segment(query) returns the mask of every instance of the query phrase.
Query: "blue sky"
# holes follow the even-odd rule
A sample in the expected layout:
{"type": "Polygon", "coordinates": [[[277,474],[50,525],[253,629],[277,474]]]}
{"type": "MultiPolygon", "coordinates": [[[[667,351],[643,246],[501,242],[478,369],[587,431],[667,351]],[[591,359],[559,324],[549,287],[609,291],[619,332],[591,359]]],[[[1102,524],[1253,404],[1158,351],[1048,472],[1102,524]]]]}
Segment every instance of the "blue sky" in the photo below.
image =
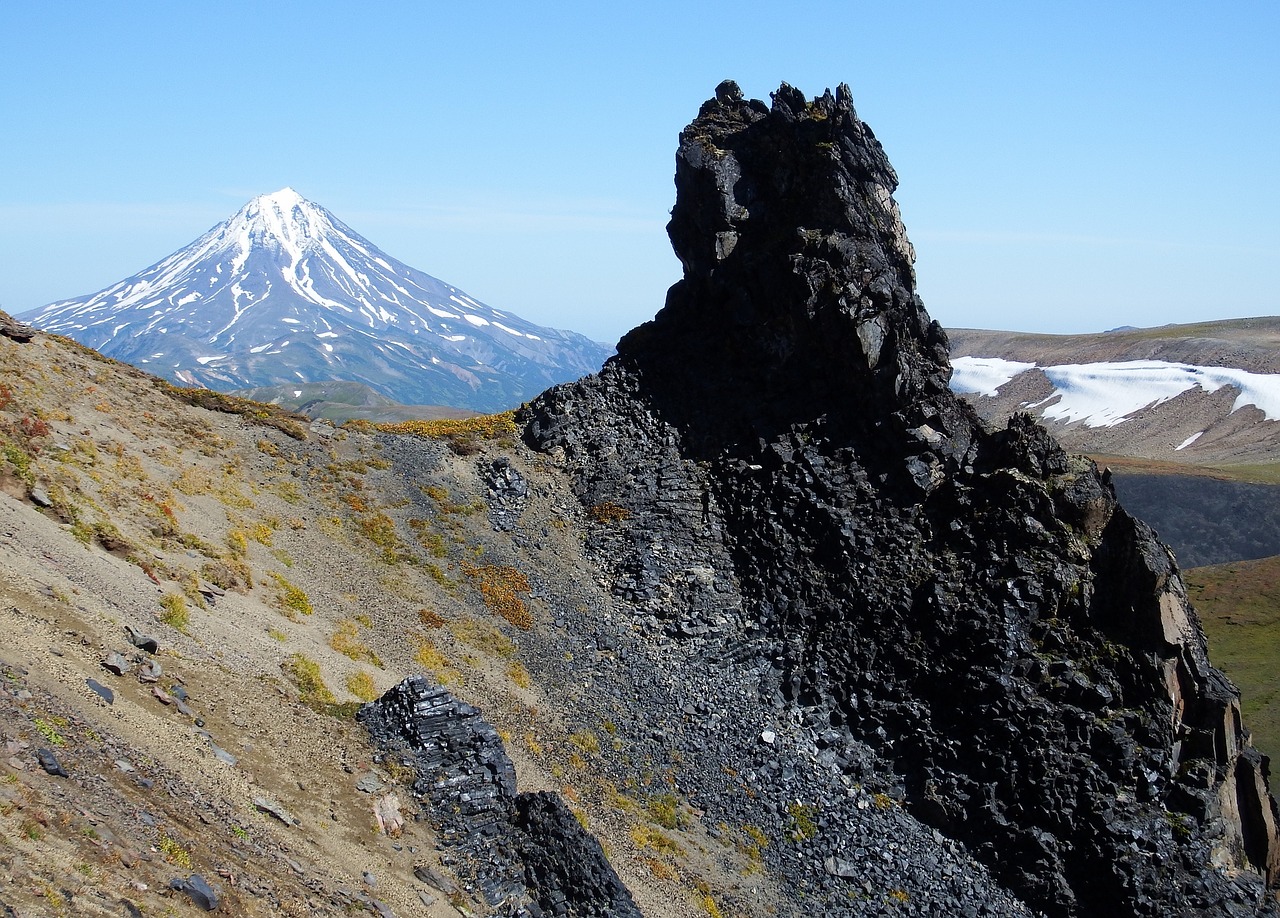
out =
{"type": "Polygon", "coordinates": [[[749,96],[765,99],[784,80],[813,95],[844,81],[901,176],[897,199],[918,254],[919,291],[942,324],[1068,333],[1280,312],[1280,54],[1280,3],[1267,2],[878,2],[697,4],[332,2],[67,3],[5,3],[0,13],[0,307],[15,313],[103,288],[179,249],[256,195],[291,185],[397,258],[530,320],[611,340],[656,312],[680,271],[666,238],[677,135],[722,78],[735,78],[749,96]]]}

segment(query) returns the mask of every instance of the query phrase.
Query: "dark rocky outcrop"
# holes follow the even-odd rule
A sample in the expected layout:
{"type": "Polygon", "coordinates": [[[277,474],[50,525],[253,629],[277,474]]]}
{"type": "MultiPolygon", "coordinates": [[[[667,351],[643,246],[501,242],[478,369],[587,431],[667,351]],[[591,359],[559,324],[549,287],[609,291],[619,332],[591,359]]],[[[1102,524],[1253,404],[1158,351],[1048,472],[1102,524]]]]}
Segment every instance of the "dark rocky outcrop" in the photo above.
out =
{"type": "MultiPolygon", "coordinates": [[[[723,741],[715,754],[761,786],[826,794],[830,808],[799,849],[770,848],[771,865],[809,898],[795,913],[875,914],[841,883],[873,874],[880,857],[841,814],[864,782],[890,778],[912,815],[984,862],[1000,884],[1035,909],[1054,916],[1272,914],[1267,884],[1277,869],[1276,807],[1267,789],[1267,761],[1250,747],[1234,687],[1207,662],[1204,639],[1171,555],[1146,525],[1126,513],[1091,461],[1066,455],[1043,429],[1022,415],[991,431],[948,388],[947,338],[916,295],[911,251],[892,195],[897,179],[873,133],[856,115],[847,86],[812,100],[784,83],[768,107],[725,83],[681,134],[670,236],[685,270],[656,319],[627,335],[600,375],[549,391],[521,412],[527,442],[570,471],[583,505],[625,510],[590,543],[636,627],[689,648],[683,680],[703,693],[683,709],[685,723],[716,722],[727,737],[764,713],[790,725],[815,764],[807,778],[771,744],[723,741]],[[717,709],[729,691],[714,676],[741,670],[758,684],[755,708],[717,709]],[[820,791],[822,773],[846,794],[820,791]],[[872,749],[884,768],[852,749],[872,749]]],[[[713,817],[744,805],[689,768],[689,795],[713,817]]],[[[930,892],[934,908],[961,910],[954,889],[930,892]]],[[[982,908],[1012,914],[992,898],[982,908]]]]}
{"type": "Polygon", "coordinates": [[[538,918],[545,914],[573,918],[640,917],[630,895],[607,861],[598,842],[585,831],[558,794],[517,792],[514,768],[495,729],[480,717],[479,711],[422,677],[411,677],[360,710],[358,717],[377,742],[415,772],[414,794],[427,803],[429,815],[441,839],[486,902],[498,914],[520,918],[538,918]]]}
{"type": "Polygon", "coordinates": [[[26,343],[34,337],[36,330],[31,326],[15,319],[7,313],[0,311],[0,337],[6,337],[18,343],[26,343]]]}

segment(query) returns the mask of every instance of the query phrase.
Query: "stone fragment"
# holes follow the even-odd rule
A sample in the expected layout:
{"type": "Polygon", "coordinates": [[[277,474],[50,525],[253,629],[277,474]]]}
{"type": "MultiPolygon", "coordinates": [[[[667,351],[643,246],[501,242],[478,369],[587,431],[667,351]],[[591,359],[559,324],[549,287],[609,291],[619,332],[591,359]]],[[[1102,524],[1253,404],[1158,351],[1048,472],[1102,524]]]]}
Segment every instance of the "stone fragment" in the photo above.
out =
{"type": "Polygon", "coordinates": [[[857,865],[849,861],[839,858],[833,856],[829,856],[823,860],[823,866],[826,873],[830,875],[846,879],[850,879],[855,878],[858,874],[857,865]]]}
{"type": "Polygon", "coordinates": [[[101,661],[103,666],[116,675],[124,675],[132,670],[132,665],[124,656],[117,652],[112,651],[107,653],[101,661]]]}
{"type": "Polygon", "coordinates": [[[373,808],[374,815],[381,832],[389,837],[398,838],[403,833],[404,825],[404,820],[401,814],[401,804],[396,794],[392,793],[380,797],[375,800],[373,808]]]}
{"type": "Polygon", "coordinates": [[[47,748],[39,748],[36,753],[37,760],[45,772],[51,775],[65,778],[69,776],[62,765],[56,754],[51,750],[47,748]]]}
{"type": "Polygon", "coordinates": [[[140,665],[138,672],[138,678],[141,683],[153,683],[158,681],[163,674],[163,669],[159,662],[153,659],[148,659],[140,665]]]}
{"type": "Polygon", "coordinates": [[[200,874],[191,874],[186,880],[176,877],[170,880],[169,887],[174,890],[185,893],[195,905],[207,911],[213,911],[218,908],[220,901],[219,895],[200,874]]]}
{"type": "Polygon", "coordinates": [[[254,806],[260,811],[273,817],[286,825],[291,827],[298,824],[298,820],[280,804],[266,797],[255,797],[253,801],[254,806]]]}
{"type": "Polygon", "coordinates": [[[102,698],[110,705],[114,703],[114,691],[91,678],[86,678],[86,684],[89,689],[102,698]]]}
{"type": "Polygon", "coordinates": [[[126,636],[132,645],[151,654],[155,654],[159,653],[160,648],[158,640],[154,637],[143,633],[131,625],[125,625],[126,636]]]}
{"type": "Polygon", "coordinates": [[[375,793],[383,789],[385,785],[376,775],[370,772],[363,775],[358,779],[355,785],[356,789],[364,793],[375,793]]]}

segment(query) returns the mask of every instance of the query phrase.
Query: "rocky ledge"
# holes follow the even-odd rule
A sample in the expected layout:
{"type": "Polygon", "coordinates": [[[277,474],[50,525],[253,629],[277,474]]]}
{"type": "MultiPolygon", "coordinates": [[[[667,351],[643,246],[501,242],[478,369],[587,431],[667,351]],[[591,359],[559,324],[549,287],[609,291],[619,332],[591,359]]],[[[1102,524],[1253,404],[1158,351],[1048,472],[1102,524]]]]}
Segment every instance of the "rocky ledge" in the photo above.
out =
{"type": "Polygon", "coordinates": [[[496,914],[516,918],[542,918],[543,914],[575,918],[639,918],[640,913],[597,842],[583,828],[560,796],[549,792],[517,794],[514,768],[495,729],[480,717],[479,711],[423,677],[411,677],[360,710],[358,718],[401,767],[414,771],[413,791],[423,802],[441,842],[452,851],[449,858],[496,914]]]}
{"type": "MultiPolygon", "coordinates": [[[[844,86],[811,100],[784,83],[766,106],[725,82],[681,134],[670,236],[685,271],[657,318],[627,335],[600,375],[550,390],[521,412],[526,441],[569,472],[583,505],[610,522],[590,542],[618,605],[665,660],[646,672],[634,656],[615,688],[684,711],[667,722],[660,741],[701,751],[700,760],[675,769],[691,800],[713,820],[789,826],[797,845],[769,847],[765,860],[786,880],[782,914],[877,914],[887,900],[869,894],[888,860],[919,884],[915,906],[960,914],[1016,914],[1026,905],[1052,916],[1273,914],[1278,835],[1266,759],[1251,748],[1234,687],[1208,663],[1204,638],[1169,550],[1118,504],[1107,479],[1089,460],[1067,456],[1044,430],[1023,415],[992,431],[950,392],[946,334],[927,315],[915,290],[912,251],[892,196],[897,176],[844,86]],[[871,816],[900,799],[911,817],[895,838],[871,816]],[[955,879],[966,852],[985,864],[995,881],[955,879]]],[[[645,724],[628,741],[643,749],[654,732],[645,724]]]]}

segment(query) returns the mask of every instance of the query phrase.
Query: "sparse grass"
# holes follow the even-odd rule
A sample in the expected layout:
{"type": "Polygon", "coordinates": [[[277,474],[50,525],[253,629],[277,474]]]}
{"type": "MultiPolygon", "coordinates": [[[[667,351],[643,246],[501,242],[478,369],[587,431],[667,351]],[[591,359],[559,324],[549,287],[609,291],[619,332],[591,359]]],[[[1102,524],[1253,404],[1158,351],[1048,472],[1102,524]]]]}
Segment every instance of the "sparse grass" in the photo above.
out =
{"type": "Polygon", "coordinates": [[[189,852],[177,841],[167,835],[161,837],[156,847],[166,861],[183,870],[188,871],[193,869],[193,861],[189,852]]]}
{"type": "Polygon", "coordinates": [[[631,514],[630,510],[612,501],[608,501],[593,506],[588,509],[587,514],[591,521],[601,524],[609,524],[624,521],[630,518],[631,514]]]}
{"type": "Polygon", "coordinates": [[[529,689],[532,683],[530,675],[525,667],[518,663],[514,662],[509,664],[506,670],[506,676],[513,684],[522,689],[529,689]]]}
{"type": "Polygon", "coordinates": [[[58,727],[64,727],[68,724],[64,718],[58,717],[45,718],[36,716],[33,720],[33,725],[44,740],[51,746],[61,746],[65,744],[65,738],[58,732],[58,727]]]}
{"type": "Polygon", "coordinates": [[[790,835],[793,841],[801,842],[814,838],[818,831],[817,821],[818,812],[816,807],[797,800],[788,805],[787,812],[790,822],[790,835]]]}
{"type": "Polygon", "coordinates": [[[162,610],[159,617],[160,621],[184,633],[189,625],[190,615],[187,605],[186,598],[183,594],[175,593],[167,593],[159,599],[162,610]]]}
{"type": "Polygon", "coordinates": [[[158,388],[175,398],[188,404],[214,411],[238,415],[253,423],[279,430],[296,440],[303,441],[307,439],[306,426],[311,421],[305,416],[288,411],[277,406],[257,402],[247,399],[205,389],[180,387],[156,378],[154,382],[158,388]]]}
{"type": "Polygon", "coordinates": [[[16,443],[0,436],[0,454],[12,469],[15,476],[29,486],[35,486],[35,476],[32,467],[32,456],[24,449],[16,443]]]}
{"type": "Polygon", "coordinates": [[[324,683],[318,663],[300,653],[294,653],[281,664],[284,674],[299,690],[301,701],[314,709],[323,710],[328,706],[335,704],[336,698],[324,683]]]}
{"type": "Polygon", "coordinates": [[[700,909],[712,918],[722,918],[722,913],[718,907],[713,897],[709,894],[705,894],[700,897],[698,902],[700,909]]]}
{"type": "Polygon", "coordinates": [[[1280,755],[1280,688],[1275,679],[1275,661],[1280,658],[1280,556],[1191,569],[1183,573],[1189,596],[1198,612],[1209,642],[1210,660],[1228,675],[1241,690],[1241,706],[1245,724],[1252,731],[1255,745],[1267,755],[1280,755]]]}
{"type": "Polygon", "coordinates": [[[632,827],[629,831],[629,835],[633,843],[639,848],[672,857],[683,857],[686,853],[684,848],[659,829],[647,824],[639,824],[632,827]]]}
{"type": "Polygon", "coordinates": [[[752,864],[758,864],[762,861],[764,849],[768,847],[769,839],[762,829],[752,824],[747,824],[742,827],[743,840],[738,843],[738,850],[747,857],[752,864]]]}
{"type": "Polygon", "coordinates": [[[387,433],[411,435],[444,440],[451,450],[459,455],[472,455],[480,449],[481,440],[495,441],[504,448],[512,448],[517,430],[514,421],[514,410],[502,413],[462,419],[418,420],[385,424],[373,424],[374,428],[387,433]]]}
{"type": "Polygon", "coordinates": [[[594,755],[600,752],[600,743],[598,738],[594,732],[590,730],[582,730],[571,734],[568,738],[569,742],[584,753],[594,755]]]}
{"type": "Polygon", "coordinates": [[[415,661],[434,677],[441,685],[449,685],[461,682],[461,675],[451,664],[447,657],[428,639],[421,637],[414,657],[415,661]]]}
{"type": "Polygon", "coordinates": [[[285,615],[291,619],[295,619],[298,615],[311,615],[314,611],[312,604],[304,591],[276,572],[272,572],[270,576],[276,581],[277,589],[275,600],[278,606],[285,615]]]}
{"type": "Polygon", "coordinates": [[[329,640],[330,646],[338,652],[357,662],[367,662],[382,669],[382,662],[376,653],[359,639],[359,625],[355,620],[348,619],[339,622],[335,631],[329,640]]]}
{"type": "Polygon", "coordinates": [[[234,558],[246,558],[248,551],[248,538],[244,531],[234,528],[228,531],[226,538],[229,550],[234,558]]]}
{"type": "Polygon", "coordinates": [[[253,540],[266,547],[271,547],[274,534],[279,526],[279,521],[274,518],[271,518],[258,522],[252,525],[249,531],[249,535],[253,540]]]}
{"type": "Polygon", "coordinates": [[[516,653],[516,648],[513,642],[491,623],[475,619],[461,619],[450,624],[449,629],[457,639],[479,649],[488,654],[507,659],[514,657],[516,653]]]}
{"type": "Polygon", "coordinates": [[[378,696],[377,688],[371,676],[367,672],[359,671],[349,675],[346,680],[346,685],[349,692],[362,701],[367,702],[375,700],[378,696]]]}
{"type": "Polygon", "coordinates": [[[681,808],[679,798],[673,793],[666,792],[649,797],[645,804],[645,810],[653,821],[664,828],[673,830],[683,828],[687,821],[687,817],[681,808]]]}
{"type": "Polygon", "coordinates": [[[436,629],[444,626],[446,620],[435,611],[429,608],[423,607],[418,610],[419,619],[424,626],[430,629],[436,629]]]}

